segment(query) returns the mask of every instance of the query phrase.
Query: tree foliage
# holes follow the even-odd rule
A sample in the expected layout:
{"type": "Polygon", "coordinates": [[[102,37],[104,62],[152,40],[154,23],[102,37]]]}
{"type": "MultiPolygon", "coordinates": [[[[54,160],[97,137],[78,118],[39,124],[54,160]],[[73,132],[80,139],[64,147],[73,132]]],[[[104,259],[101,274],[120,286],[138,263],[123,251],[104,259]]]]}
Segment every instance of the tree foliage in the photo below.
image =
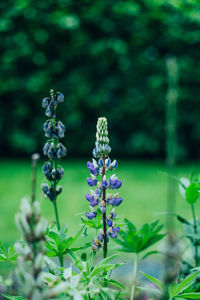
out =
{"type": "Polygon", "coordinates": [[[125,156],[144,157],[164,157],[165,149],[165,109],[167,82],[165,60],[168,55],[177,56],[179,67],[178,136],[180,157],[195,158],[199,156],[199,140],[200,130],[199,121],[200,109],[198,96],[200,92],[200,66],[199,39],[200,19],[199,15],[200,5],[199,1],[144,0],[126,1],[114,0],[90,1],[86,0],[76,1],[68,0],[46,1],[20,0],[0,2],[0,22],[1,42],[0,46],[1,62],[0,86],[1,102],[0,118],[1,154],[7,155],[22,153],[26,154],[40,149],[42,144],[42,134],[40,126],[43,117],[40,110],[41,100],[51,86],[63,92],[67,97],[61,112],[63,121],[68,124],[67,144],[71,155],[84,155],[88,153],[95,133],[94,126],[96,118],[105,115],[111,125],[113,150],[125,156]]]}

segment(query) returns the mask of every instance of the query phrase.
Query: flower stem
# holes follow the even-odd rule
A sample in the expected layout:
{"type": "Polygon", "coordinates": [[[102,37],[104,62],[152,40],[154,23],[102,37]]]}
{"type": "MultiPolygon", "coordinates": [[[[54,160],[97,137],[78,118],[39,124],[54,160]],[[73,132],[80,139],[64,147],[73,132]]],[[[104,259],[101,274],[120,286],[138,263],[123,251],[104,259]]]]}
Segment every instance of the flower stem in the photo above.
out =
{"type": "Polygon", "coordinates": [[[53,202],[54,206],[55,216],[56,216],[56,220],[58,231],[60,231],[60,223],[58,214],[57,203],[55,199],[53,202]]]}
{"type": "Polygon", "coordinates": [[[39,159],[39,155],[36,153],[32,155],[32,191],[31,198],[32,204],[35,200],[36,196],[36,174],[37,160],[39,159]]]}
{"type": "Polygon", "coordinates": [[[136,283],[137,272],[138,266],[138,255],[136,252],[135,257],[134,263],[133,276],[133,281],[132,285],[131,292],[130,300],[134,300],[135,295],[136,283]]]}
{"type": "MultiPolygon", "coordinates": [[[[192,211],[193,221],[193,226],[194,232],[197,236],[198,231],[197,233],[197,226],[195,213],[194,206],[195,205],[191,204],[192,211]]],[[[196,238],[195,241],[195,262],[197,268],[198,266],[198,245],[196,245],[196,238]]]]}
{"type": "MultiPolygon", "coordinates": [[[[60,223],[58,213],[57,206],[57,202],[55,201],[57,200],[53,201],[54,207],[55,212],[56,220],[58,231],[60,231],[60,223]]],[[[61,268],[62,266],[63,268],[64,263],[63,262],[63,256],[64,255],[60,254],[58,256],[61,268]]]]}
{"type": "MultiPolygon", "coordinates": [[[[103,258],[106,258],[107,254],[107,231],[106,216],[106,212],[104,212],[103,215],[103,230],[104,236],[103,234],[104,239],[103,248],[103,258]]],[[[102,176],[102,180],[103,182],[103,178],[105,174],[105,157],[102,158],[103,160],[102,176]]],[[[103,194],[102,201],[106,203],[106,189],[103,186],[103,194]]],[[[106,205],[105,203],[105,208],[106,206],[106,205]]]]}

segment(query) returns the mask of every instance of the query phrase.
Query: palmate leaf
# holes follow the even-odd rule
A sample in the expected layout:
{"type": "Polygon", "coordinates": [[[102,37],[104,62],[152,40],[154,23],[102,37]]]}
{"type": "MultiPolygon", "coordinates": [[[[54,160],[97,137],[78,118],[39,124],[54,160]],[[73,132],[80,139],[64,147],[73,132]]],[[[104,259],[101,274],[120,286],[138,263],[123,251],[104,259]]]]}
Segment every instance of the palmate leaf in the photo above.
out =
{"type": "Polygon", "coordinates": [[[199,273],[198,271],[189,275],[183,280],[179,283],[177,283],[171,291],[170,294],[171,297],[174,297],[180,294],[181,293],[185,292],[183,291],[185,290],[193,284],[195,279],[199,273]]]}
{"type": "Polygon", "coordinates": [[[161,234],[159,233],[163,227],[163,225],[158,225],[158,221],[156,221],[150,224],[144,224],[138,231],[136,228],[129,220],[125,219],[126,226],[125,230],[121,231],[119,234],[120,238],[115,240],[116,243],[122,247],[116,249],[123,252],[126,252],[137,253],[141,252],[157,242],[162,239],[165,235],[166,234],[161,234]]]}
{"type": "Polygon", "coordinates": [[[198,271],[189,275],[179,283],[180,282],[175,282],[169,286],[167,287],[165,287],[161,281],[154,277],[143,272],[142,273],[145,277],[155,284],[156,286],[162,290],[167,294],[168,294],[169,299],[174,299],[178,298],[187,299],[200,299],[200,293],[190,292],[188,290],[194,283],[196,278],[199,276],[199,272],[198,271]]]}
{"type": "Polygon", "coordinates": [[[117,255],[114,255],[110,256],[106,258],[105,258],[96,265],[93,269],[91,273],[91,275],[92,277],[99,273],[101,273],[103,271],[107,271],[105,272],[112,270],[121,266],[125,264],[123,263],[108,263],[112,260],[117,257],[117,255]]]}
{"type": "Polygon", "coordinates": [[[17,253],[15,252],[14,245],[11,246],[7,249],[9,250],[6,250],[1,241],[0,244],[0,262],[11,262],[9,263],[15,262],[17,257],[17,253]]]}
{"type": "Polygon", "coordinates": [[[47,251],[47,256],[54,257],[52,256],[57,256],[64,253],[67,253],[67,250],[71,249],[73,252],[73,250],[76,251],[80,249],[84,249],[88,247],[88,245],[85,245],[78,248],[70,248],[71,246],[77,239],[81,234],[83,231],[85,227],[85,225],[83,225],[76,235],[73,237],[67,237],[67,228],[65,227],[62,228],[60,232],[58,232],[56,228],[50,228],[47,233],[47,241],[46,246],[49,251],[47,251]]]}

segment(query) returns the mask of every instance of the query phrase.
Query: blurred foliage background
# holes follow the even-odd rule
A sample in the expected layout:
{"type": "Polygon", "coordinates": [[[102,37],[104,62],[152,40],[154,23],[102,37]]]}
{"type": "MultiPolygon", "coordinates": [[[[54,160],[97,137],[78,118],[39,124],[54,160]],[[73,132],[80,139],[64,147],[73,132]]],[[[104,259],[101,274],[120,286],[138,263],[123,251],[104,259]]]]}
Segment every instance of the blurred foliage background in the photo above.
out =
{"type": "Polygon", "coordinates": [[[71,156],[84,156],[92,151],[97,117],[104,115],[108,118],[112,150],[118,155],[137,158],[163,158],[165,154],[165,109],[167,82],[165,59],[172,55],[177,57],[179,68],[178,131],[179,158],[184,159],[197,159],[200,155],[199,149],[200,143],[200,107],[199,103],[200,85],[200,2],[196,0],[128,0],[124,1],[116,0],[75,0],[40,1],[34,0],[2,0],[0,4],[0,34],[1,38],[0,49],[1,64],[0,83],[0,130],[1,140],[0,155],[5,156],[18,156],[29,157],[32,152],[41,151],[43,140],[42,124],[45,119],[41,106],[41,99],[48,95],[50,88],[63,92],[65,96],[65,103],[60,106],[60,119],[67,125],[66,144],[71,156]]]}

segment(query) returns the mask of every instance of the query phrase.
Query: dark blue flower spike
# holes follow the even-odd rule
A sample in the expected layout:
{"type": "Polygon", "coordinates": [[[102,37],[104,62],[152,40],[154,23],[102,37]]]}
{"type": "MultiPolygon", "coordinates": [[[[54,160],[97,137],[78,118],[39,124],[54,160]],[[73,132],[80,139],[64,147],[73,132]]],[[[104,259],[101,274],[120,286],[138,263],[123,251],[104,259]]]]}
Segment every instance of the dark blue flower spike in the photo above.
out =
{"type": "Polygon", "coordinates": [[[48,139],[43,148],[43,153],[48,157],[48,161],[43,164],[42,170],[46,178],[49,182],[49,184],[46,183],[42,184],[42,188],[44,195],[50,199],[54,204],[58,228],[59,230],[60,226],[56,204],[56,200],[58,195],[62,192],[62,187],[57,185],[59,181],[60,181],[64,174],[64,169],[58,164],[60,160],[66,155],[67,151],[64,145],[60,143],[60,139],[64,137],[65,131],[65,126],[61,121],[57,119],[56,114],[56,109],[58,105],[64,101],[64,95],[59,92],[54,93],[54,91],[50,89],[50,97],[47,97],[42,100],[42,106],[45,110],[45,114],[49,119],[44,123],[43,128],[45,135],[48,139]]]}

